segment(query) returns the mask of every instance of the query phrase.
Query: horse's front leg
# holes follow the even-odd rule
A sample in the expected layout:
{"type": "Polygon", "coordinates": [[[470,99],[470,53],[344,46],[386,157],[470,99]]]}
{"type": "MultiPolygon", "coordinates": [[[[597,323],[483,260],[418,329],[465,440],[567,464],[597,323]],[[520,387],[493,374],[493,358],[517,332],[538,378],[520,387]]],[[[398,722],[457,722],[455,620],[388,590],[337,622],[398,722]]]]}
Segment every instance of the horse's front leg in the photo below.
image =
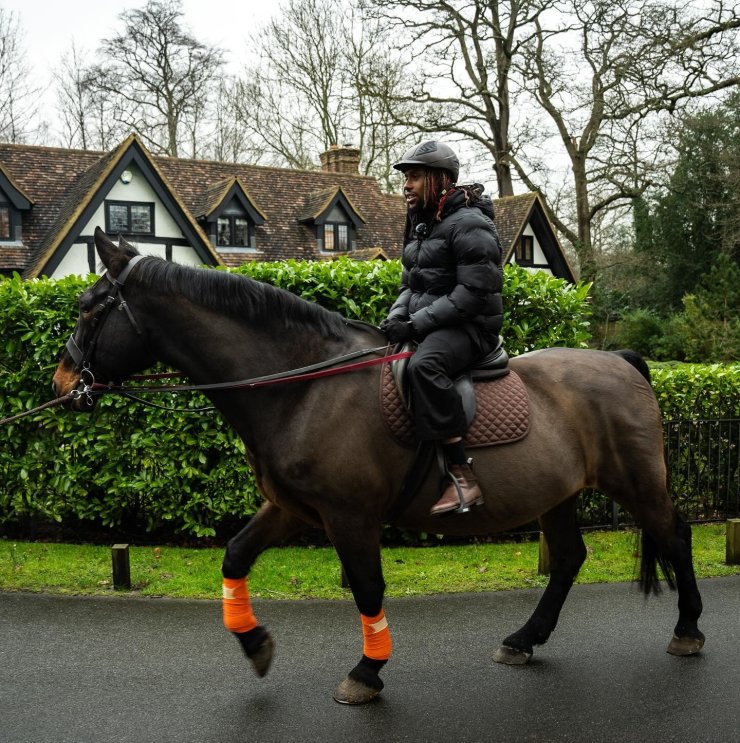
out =
{"type": "Polygon", "coordinates": [[[325,524],[326,531],[334,546],[342,564],[360,614],[363,636],[363,653],[359,662],[339,685],[334,693],[334,700],[344,704],[363,704],[369,702],[379,694],[384,685],[379,676],[379,672],[389,659],[391,651],[391,639],[382,604],[385,587],[382,571],[380,551],[380,523],[370,517],[366,519],[354,514],[344,519],[335,516],[330,523],[325,524]]]}
{"type": "Polygon", "coordinates": [[[267,501],[238,534],[229,541],[222,566],[223,582],[223,612],[224,624],[235,636],[261,678],[267,673],[273,656],[274,641],[265,627],[259,624],[252,610],[247,579],[248,574],[259,554],[268,548],[278,544],[303,530],[307,524],[267,501]]]}

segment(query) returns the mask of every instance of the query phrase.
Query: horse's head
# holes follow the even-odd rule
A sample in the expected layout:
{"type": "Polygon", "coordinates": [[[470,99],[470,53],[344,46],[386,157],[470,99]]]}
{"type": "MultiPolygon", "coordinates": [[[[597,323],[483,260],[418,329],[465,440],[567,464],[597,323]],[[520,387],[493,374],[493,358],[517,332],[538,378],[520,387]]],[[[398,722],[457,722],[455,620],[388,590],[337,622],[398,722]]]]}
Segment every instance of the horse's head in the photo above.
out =
{"type": "MultiPolygon", "coordinates": [[[[76,390],[80,393],[95,382],[108,382],[119,383],[132,374],[152,365],[154,360],[145,343],[144,330],[136,319],[135,312],[126,303],[123,293],[125,284],[127,297],[134,281],[126,282],[141,257],[135,248],[121,239],[117,245],[110,240],[100,228],[96,228],[94,239],[98,254],[107,271],[94,285],[79,296],[79,316],[74,330],[67,343],[53,378],[52,386],[56,395],[65,395],[76,390]]],[[[76,410],[92,410],[95,398],[81,393],[70,405],[76,410]]]]}

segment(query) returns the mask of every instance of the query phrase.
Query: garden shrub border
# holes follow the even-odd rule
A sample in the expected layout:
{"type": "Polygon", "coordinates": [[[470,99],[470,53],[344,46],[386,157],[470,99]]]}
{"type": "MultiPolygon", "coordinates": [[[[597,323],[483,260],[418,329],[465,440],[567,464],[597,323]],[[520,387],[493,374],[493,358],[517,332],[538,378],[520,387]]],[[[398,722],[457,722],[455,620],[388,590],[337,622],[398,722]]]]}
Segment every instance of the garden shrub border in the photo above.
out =
{"type": "MultiPolygon", "coordinates": [[[[52,523],[88,524],[111,530],[167,531],[194,537],[210,537],[253,514],[261,502],[242,445],[217,413],[191,415],[154,410],[115,398],[102,399],[92,416],[72,415],[61,410],[47,411],[0,428],[0,526],[29,518],[52,523]]],[[[25,281],[16,275],[0,280],[0,391],[2,398],[1,415],[7,416],[33,408],[48,399],[49,383],[60,351],[76,319],[77,296],[94,277],[25,281]]],[[[274,284],[352,318],[378,324],[397,295],[400,273],[399,261],[359,262],[344,258],[325,262],[248,263],[234,272],[274,284]]],[[[511,355],[546,346],[585,347],[589,335],[588,284],[569,285],[542,272],[533,273],[515,266],[505,267],[506,346],[511,355]]],[[[663,410],[688,414],[690,405],[699,405],[702,415],[717,409],[733,381],[719,366],[708,371],[653,371],[663,410]],[[715,380],[722,380],[718,392],[714,387],[715,380]]],[[[196,408],[205,404],[199,394],[172,394],[173,406],[196,408]]]]}

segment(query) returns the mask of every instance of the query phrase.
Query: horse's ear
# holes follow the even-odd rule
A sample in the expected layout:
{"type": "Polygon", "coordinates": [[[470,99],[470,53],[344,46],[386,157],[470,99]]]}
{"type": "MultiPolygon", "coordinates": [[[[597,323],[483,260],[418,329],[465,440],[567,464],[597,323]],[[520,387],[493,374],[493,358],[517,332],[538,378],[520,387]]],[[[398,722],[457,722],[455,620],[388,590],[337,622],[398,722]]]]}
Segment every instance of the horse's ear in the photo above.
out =
{"type": "Polygon", "coordinates": [[[119,234],[119,248],[124,252],[130,257],[138,254],[138,250],[134,246],[129,243],[119,234]]]}
{"type": "Polygon", "coordinates": [[[100,227],[96,227],[94,235],[94,240],[97,252],[102,262],[113,278],[118,276],[121,271],[128,262],[137,252],[135,248],[124,241],[120,240],[118,246],[112,241],[108,237],[100,227]]]}

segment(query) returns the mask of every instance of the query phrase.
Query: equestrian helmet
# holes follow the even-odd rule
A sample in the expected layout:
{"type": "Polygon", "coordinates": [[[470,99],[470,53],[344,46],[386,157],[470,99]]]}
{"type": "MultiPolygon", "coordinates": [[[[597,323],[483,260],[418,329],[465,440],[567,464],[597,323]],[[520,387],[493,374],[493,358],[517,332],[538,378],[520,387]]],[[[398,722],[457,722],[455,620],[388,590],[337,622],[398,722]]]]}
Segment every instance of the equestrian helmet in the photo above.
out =
{"type": "Polygon", "coordinates": [[[433,168],[439,168],[447,170],[450,174],[453,182],[456,182],[459,174],[460,164],[456,153],[445,143],[433,140],[429,140],[416,145],[407,150],[402,159],[392,165],[394,169],[404,172],[411,167],[418,166],[433,168]]]}

